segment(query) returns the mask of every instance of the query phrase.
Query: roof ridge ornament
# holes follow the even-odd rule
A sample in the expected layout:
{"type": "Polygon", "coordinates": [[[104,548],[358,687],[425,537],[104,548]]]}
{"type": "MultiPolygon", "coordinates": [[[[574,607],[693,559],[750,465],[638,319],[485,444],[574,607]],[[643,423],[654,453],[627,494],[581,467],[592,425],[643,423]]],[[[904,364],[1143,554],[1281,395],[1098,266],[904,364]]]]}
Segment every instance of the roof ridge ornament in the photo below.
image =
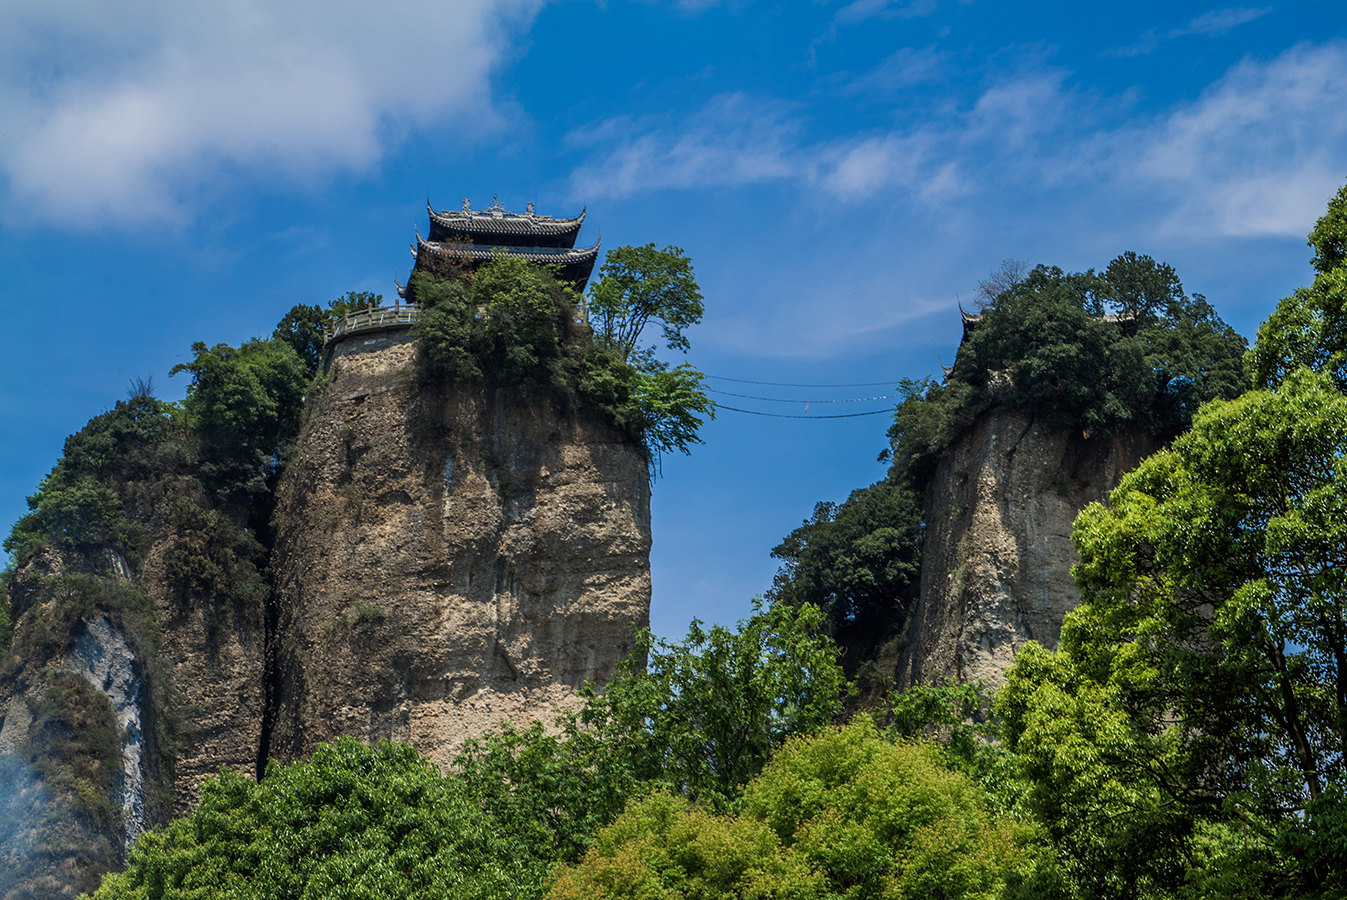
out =
{"type": "Polygon", "coordinates": [[[503,205],[499,200],[497,195],[493,195],[493,201],[486,211],[493,217],[500,218],[505,216],[505,209],[503,205]]]}
{"type": "Polygon", "coordinates": [[[535,204],[531,201],[526,204],[526,214],[530,217],[536,217],[536,213],[535,204]]]}
{"type": "Polygon", "coordinates": [[[464,197],[462,201],[461,210],[464,214],[471,214],[472,211],[469,198],[464,197]]]}

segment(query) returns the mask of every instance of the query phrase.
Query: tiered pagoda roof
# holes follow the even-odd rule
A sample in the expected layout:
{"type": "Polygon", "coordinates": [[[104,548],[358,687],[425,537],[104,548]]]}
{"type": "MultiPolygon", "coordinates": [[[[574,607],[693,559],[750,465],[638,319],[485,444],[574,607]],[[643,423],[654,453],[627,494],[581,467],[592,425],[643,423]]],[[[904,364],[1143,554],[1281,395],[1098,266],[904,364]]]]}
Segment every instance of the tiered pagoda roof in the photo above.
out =
{"type": "MultiPolygon", "coordinates": [[[[413,271],[433,269],[436,260],[446,259],[459,261],[471,269],[500,256],[522,257],[535,264],[557,267],[560,278],[573,284],[577,290],[583,291],[597,259],[599,243],[587,249],[576,249],[574,245],[585,217],[584,211],[574,218],[556,218],[536,214],[532,203],[528,204],[524,213],[508,213],[496,198],[486,210],[473,210],[466,198],[458,211],[437,211],[427,203],[430,220],[429,238],[423,238],[418,231],[412,253],[416,261],[413,271]]],[[[399,286],[399,293],[405,295],[405,288],[399,286]]]]}

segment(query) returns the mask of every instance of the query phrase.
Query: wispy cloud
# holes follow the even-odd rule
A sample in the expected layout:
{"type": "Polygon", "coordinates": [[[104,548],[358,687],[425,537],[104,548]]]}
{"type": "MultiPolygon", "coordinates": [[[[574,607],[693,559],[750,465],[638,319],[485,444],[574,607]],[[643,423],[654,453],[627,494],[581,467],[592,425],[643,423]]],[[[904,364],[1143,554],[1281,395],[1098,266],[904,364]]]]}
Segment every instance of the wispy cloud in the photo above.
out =
{"type": "Polygon", "coordinates": [[[1191,35],[1217,35],[1224,34],[1236,27],[1253,21],[1270,12],[1272,7],[1252,8],[1238,7],[1216,10],[1198,16],[1186,25],[1171,32],[1170,38],[1191,35]]]}
{"type": "Polygon", "coordinates": [[[1026,144],[1042,141],[1064,114],[1068,101],[1062,90],[1062,73],[1039,70],[1009,79],[988,89],[965,111],[948,111],[906,129],[855,134],[814,141],[806,140],[805,120],[793,106],[740,94],[719,96],[689,119],[652,123],[621,119],[595,124],[574,140],[597,143],[597,153],[571,176],[573,194],[578,197],[622,197],[654,190],[698,189],[707,186],[732,187],[771,181],[796,181],[843,201],[863,201],[894,190],[933,205],[970,190],[964,171],[970,162],[980,169],[988,157],[1022,151],[1026,144]]]}
{"type": "Polygon", "coordinates": [[[948,64],[943,54],[933,48],[902,48],[891,55],[871,71],[851,78],[843,83],[840,89],[844,95],[857,96],[884,97],[938,79],[946,69],[948,64]]]}
{"type": "Polygon", "coordinates": [[[937,108],[905,126],[809,141],[804,110],[739,94],[718,98],[688,121],[663,121],[656,127],[623,119],[618,128],[595,127],[596,153],[571,179],[576,195],[622,197],[650,191],[742,186],[771,181],[792,182],[804,193],[854,203],[902,201],[934,208],[956,203],[966,209],[1010,193],[1028,198],[1049,190],[1074,190],[1084,205],[1104,203],[1146,210],[1156,228],[1191,235],[1300,235],[1347,172],[1347,42],[1297,46],[1270,60],[1246,60],[1229,70],[1199,97],[1136,124],[1117,124],[1117,108],[1130,102],[1126,96],[1106,99],[1071,89],[1062,70],[1029,70],[993,83],[962,109],[937,108]]]}
{"type": "MultiPolygon", "coordinates": [[[[941,0],[854,0],[839,9],[833,20],[838,24],[849,25],[873,19],[909,19],[925,17],[934,14],[941,5],[941,0]]],[[[967,5],[972,0],[957,0],[962,5],[967,5]]]]}
{"type": "Polygon", "coordinates": [[[572,176],[572,190],[578,197],[625,196],[652,190],[695,189],[713,186],[735,186],[798,177],[802,163],[798,150],[798,122],[789,117],[785,104],[755,100],[739,93],[718,96],[686,120],[655,123],[620,119],[599,123],[571,137],[572,144],[600,141],[609,145],[572,176]]]}
{"type": "Polygon", "coordinates": [[[5,208],[10,218],[89,223],[147,223],[178,220],[190,214],[193,199],[227,173],[313,181],[337,171],[374,167],[403,128],[457,117],[490,123],[494,114],[488,77],[517,32],[527,26],[543,0],[433,2],[416,0],[374,6],[359,2],[230,0],[205,5],[146,0],[111,6],[87,0],[52,5],[20,0],[0,13],[0,118],[9,127],[0,149],[0,178],[5,208]]]}
{"type": "Polygon", "coordinates": [[[1150,29],[1136,42],[1127,46],[1106,51],[1105,56],[1124,57],[1144,55],[1154,51],[1163,42],[1186,36],[1214,36],[1224,34],[1239,26],[1253,21],[1272,11],[1271,7],[1252,8],[1236,7],[1210,11],[1196,17],[1185,25],[1167,30],[1150,29]]]}
{"type": "Polygon", "coordinates": [[[1185,232],[1206,230],[1225,235],[1302,235],[1347,172],[1347,42],[1294,47],[1270,62],[1248,60],[1234,67],[1197,100],[1174,111],[1147,129],[1116,135],[1110,159],[1137,180],[1166,189],[1175,200],[1165,227],[1185,232]]]}

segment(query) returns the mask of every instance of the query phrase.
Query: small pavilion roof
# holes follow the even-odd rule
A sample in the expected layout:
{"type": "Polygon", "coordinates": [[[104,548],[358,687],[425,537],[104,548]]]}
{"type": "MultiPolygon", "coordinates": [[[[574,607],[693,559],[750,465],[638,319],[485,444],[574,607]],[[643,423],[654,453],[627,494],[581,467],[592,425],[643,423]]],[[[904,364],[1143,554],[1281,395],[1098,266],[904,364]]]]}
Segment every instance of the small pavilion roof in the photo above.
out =
{"type": "Polygon", "coordinates": [[[501,257],[519,257],[537,265],[561,267],[561,277],[575,284],[577,290],[583,291],[596,262],[601,241],[589,248],[496,246],[432,241],[423,238],[417,233],[415,245],[410,250],[417,261],[415,268],[420,268],[427,257],[464,259],[473,267],[501,257]]]}
{"type": "Polygon", "coordinates": [[[531,202],[524,213],[507,212],[497,199],[485,210],[472,210],[469,201],[465,199],[459,211],[437,211],[427,202],[433,240],[442,240],[450,236],[463,236],[477,243],[492,243],[492,237],[512,236],[511,245],[520,245],[519,238],[530,238],[534,244],[546,246],[572,246],[585,218],[586,210],[572,218],[556,218],[535,213],[531,202]]]}

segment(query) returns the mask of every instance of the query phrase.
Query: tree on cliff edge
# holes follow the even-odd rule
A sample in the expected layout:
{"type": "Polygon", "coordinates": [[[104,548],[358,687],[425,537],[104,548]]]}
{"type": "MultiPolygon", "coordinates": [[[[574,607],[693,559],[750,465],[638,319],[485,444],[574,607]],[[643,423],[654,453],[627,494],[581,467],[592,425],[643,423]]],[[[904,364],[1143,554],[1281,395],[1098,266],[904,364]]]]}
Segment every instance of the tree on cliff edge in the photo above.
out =
{"type": "Polygon", "coordinates": [[[1347,387],[1343,311],[1347,293],[1347,192],[1343,188],[1310,236],[1317,273],[1314,284],[1285,299],[1263,327],[1249,359],[1256,389],[1236,399],[1203,406],[1189,432],[1125,477],[1108,502],[1087,507],[1073,527],[1083,604],[1067,616],[1057,653],[1029,644],[1020,654],[998,703],[1006,724],[1006,739],[1029,784],[1028,802],[1049,827],[1083,897],[1343,897],[1347,890],[1347,621],[1347,387]]]}

